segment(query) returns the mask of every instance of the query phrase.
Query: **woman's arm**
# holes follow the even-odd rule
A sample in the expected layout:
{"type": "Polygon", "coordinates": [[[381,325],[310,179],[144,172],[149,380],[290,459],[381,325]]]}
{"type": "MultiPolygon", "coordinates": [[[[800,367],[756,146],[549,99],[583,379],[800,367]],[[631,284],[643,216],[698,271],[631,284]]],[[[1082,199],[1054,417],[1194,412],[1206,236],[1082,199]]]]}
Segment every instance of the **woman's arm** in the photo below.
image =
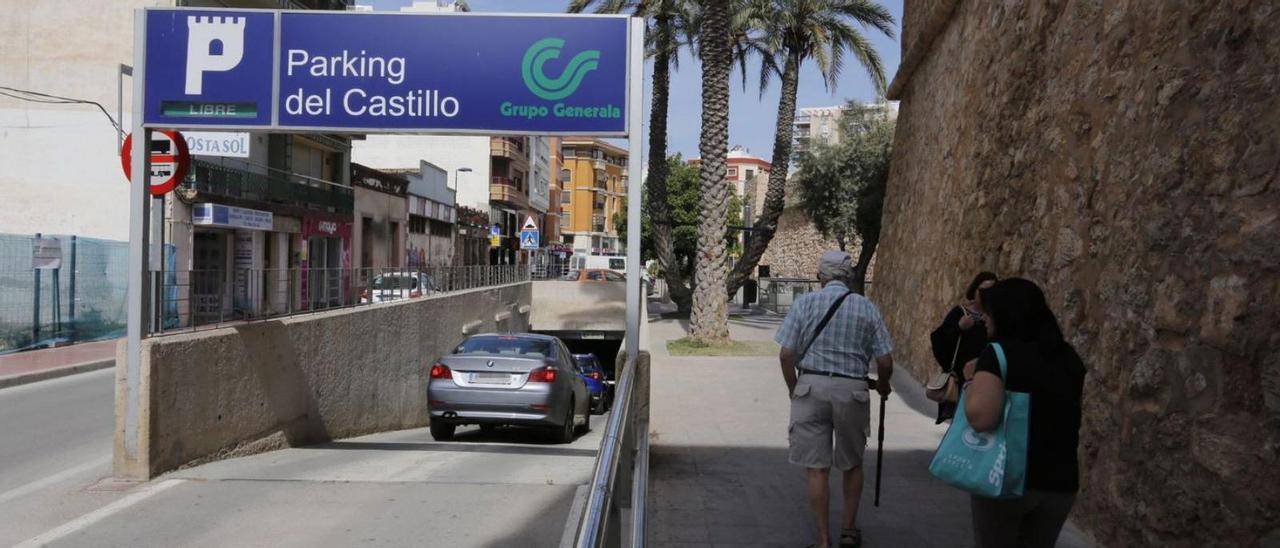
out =
{"type": "Polygon", "coordinates": [[[966,388],[966,403],[964,411],[971,427],[978,432],[987,432],[993,430],[1000,424],[1004,401],[1004,384],[1000,377],[987,371],[978,371],[966,388]]]}

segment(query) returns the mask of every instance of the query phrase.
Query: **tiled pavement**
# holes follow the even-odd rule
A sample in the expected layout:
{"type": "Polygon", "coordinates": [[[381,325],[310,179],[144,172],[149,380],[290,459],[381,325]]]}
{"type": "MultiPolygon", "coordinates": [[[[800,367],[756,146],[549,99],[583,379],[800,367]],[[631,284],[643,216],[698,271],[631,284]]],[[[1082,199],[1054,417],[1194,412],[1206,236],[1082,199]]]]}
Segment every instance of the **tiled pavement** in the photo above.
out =
{"type": "MultiPolygon", "coordinates": [[[[776,357],[726,358],[673,358],[665,351],[665,341],[685,335],[683,322],[659,321],[649,324],[652,347],[652,430],[649,545],[654,546],[757,546],[804,547],[815,541],[805,496],[803,470],[786,463],[788,402],[776,357]]],[[[945,429],[907,405],[897,393],[887,405],[882,505],[873,508],[875,461],[875,429],[878,424],[878,398],[873,396],[872,436],[866,452],[866,484],[859,520],[867,546],[939,547],[954,548],[973,545],[967,496],[930,477],[926,467],[945,429]]],[[[770,339],[777,328],[777,316],[734,317],[731,328],[736,339],[770,339]]],[[[1060,541],[1059,546],[1089,546],[1077,532],[1068,530],[1060,541]]],[[[838,487],[833,477],[833,526],[838,523],[838,487]]]]}
{"type": "Polygon", "coordinates": [[[117,340],[109,340],[83,343],[62,347],[0,355],[0,387],[13,385],[96,369],[110,367],[114,362],[117,340]]]}

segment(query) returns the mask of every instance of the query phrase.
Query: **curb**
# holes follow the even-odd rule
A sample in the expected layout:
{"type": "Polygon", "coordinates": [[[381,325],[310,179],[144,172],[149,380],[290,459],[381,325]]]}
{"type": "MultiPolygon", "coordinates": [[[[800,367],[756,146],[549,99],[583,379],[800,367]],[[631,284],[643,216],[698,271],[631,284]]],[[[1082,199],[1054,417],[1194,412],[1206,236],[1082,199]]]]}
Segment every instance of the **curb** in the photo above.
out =
{"type": "Polygon", "coordinates": [[[84,373],[114,367],[115,358],[106,359],[53,368],[40,371],[0,377],[0,389],[27,384],[84,373]]]}

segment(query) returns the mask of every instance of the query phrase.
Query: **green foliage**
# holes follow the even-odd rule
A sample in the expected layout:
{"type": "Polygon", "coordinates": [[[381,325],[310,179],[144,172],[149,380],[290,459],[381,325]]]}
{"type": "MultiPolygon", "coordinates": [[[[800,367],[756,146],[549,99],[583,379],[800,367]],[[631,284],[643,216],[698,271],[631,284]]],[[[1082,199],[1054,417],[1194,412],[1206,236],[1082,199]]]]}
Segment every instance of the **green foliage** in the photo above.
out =
{"type": "Polygon", "coordinates": [[[797,61],[797,66],[807,60],[814,60],[828,90],[834,89],[845,64],[845,55],[850,53],[865,70],[878,92],[883,93],[887,85],[883,64],[877,52],[859,28],[872,28],[891,38],[895,35],[895,21],[887,8],[873,0],[743,0],[741,16],[753,30],[755,52],[767,52],[762,58],[760,89],[762,94],[768,87],[771,77],[776,76],[786,65],[789,57],[797,61]]]}
{"type": "Polygon", "coordinates": [[[889,171],[895,122],[887,119],[883,110],[850,103],[840,121],[840,141],[836,145],[817,144],[801,157],[799,170],[796,175],[800,205],[817,229],[826,237],[835,239],[842,249],[856,241],[879,242],[881,212],[889,171]]]}
{"type": "Polygon", "coordinates": [[[745,356],[777,356],[780,347],[772,341],[746,341],[732,340],[722,345],[707,344],[692,338],[682,338],[667,342],[667,349],[672,356],[715,356],[722,357],[745,356]]]}
{"type": "MultiPolygon", "coordinates": [[[[699,203],[699,167],[686,162],[679,153],[668,158],[668,177],[667,181],[671,214],[673,247],[683,278],[691,278],[696,254],[697,228],[700,222],[699,203]]],[[[641,195],[646,202],[642,206],[642,260],[647,261],[656,257],[651,236],[652,226],[647,207],[647,191],[641,195]]],[[[731,185],[728,220],[728,226],[741,226],[743,200],[731,185]]],[[[614,225],[618,230],[620,238],[626,240],[626,217],[625,208],[614,215],[614,225]]],[[[736,230],[729,230],[726,236],[726,244],[730,254],[740,250],[736,230]]]]}

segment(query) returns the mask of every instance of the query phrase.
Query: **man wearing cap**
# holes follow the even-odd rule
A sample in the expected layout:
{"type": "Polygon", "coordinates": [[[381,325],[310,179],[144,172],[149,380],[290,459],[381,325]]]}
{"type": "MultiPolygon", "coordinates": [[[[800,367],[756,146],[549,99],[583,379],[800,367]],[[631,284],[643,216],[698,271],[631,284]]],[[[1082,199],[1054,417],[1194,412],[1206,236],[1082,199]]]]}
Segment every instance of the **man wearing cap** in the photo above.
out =
{"type": "Polygon", "coordinates": [[[870,428],[870,388],[867,378],[873,360],[878,372],[877,391],[886,398],[890,392],[890,379],[893,369],[891,340],[877,307],[864,297],[850,292],[845,281],[852,277],[853,269],[849,253],[828,250],[819,260],[817,277],[823,289],[802,296],[795,301],[774,339],[782,346],[780,354],[781,367],[791,401],[789,433],[789,462],[807,468],[808,496],[818,529],[817,548],[830,547],[829,504],[829,470],[834,467],[842,472],[843,499],[840,547],[861,546],[861,531],[855,526],[863,484],[862,460],[870,428]]]}

